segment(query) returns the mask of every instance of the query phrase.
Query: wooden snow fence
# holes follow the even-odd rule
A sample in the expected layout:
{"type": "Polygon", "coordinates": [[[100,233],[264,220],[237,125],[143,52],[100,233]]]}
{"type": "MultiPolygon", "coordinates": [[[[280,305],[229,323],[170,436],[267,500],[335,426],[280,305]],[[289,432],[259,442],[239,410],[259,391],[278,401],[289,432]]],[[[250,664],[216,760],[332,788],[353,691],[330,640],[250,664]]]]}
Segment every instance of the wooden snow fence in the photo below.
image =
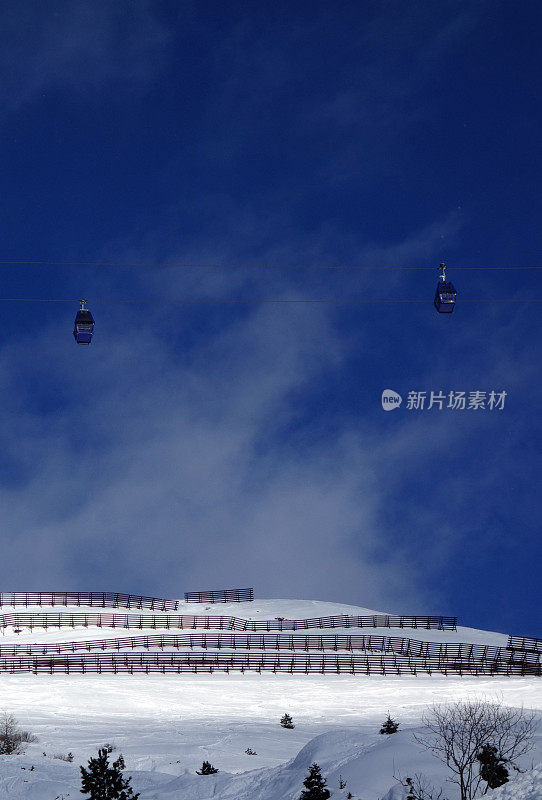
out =
{"type": "MultiPolygon", "coordinates": [[[[0,644],[0,673],[119,674],[243,672],[248,671],[298,674],[346,674],[415,675],[419,674],[541,676],[542,640],[525,637],[509,637],[507,648],[457,642],[429,642],[408,637],[352,633],[343,629],[384,628],[456,631],[457,618],[444,616],[336,615],[305,619],[245,619],[232,616],[187,615],[170,613],[125,614],[98,612],[41,611],[0,614],[0,628],[13,627],[17,631],[69,627],[180,630],[184,633],[164,633],[62,642],[0,644]],[[327,629],[324,634],[296,633],[311,629],[327,629]],[[344,630],[339,633],[330,633],[335,628],[344,630]]],[[[0,593],[0,606],[94,606],[167,612],[178,611],[178,601],[115,593],[0,593]]],[[[196,602],[228,602],[225,593],[247,592],[252,600],[252,589],[214,592],[185,593],[185,598],[198,595],[196,602]]]]}
{"type": "Polygon", "coordinates": [[[238,602],[245,602],[254,601],[253,588],[246,588],[244,589],[231,589],[215,590],[196,592],[184,592],[184,598],[186,602],[195,603],[215,603],[238,602]]]}
{"type": "Polygon", "coordinates": [[[16,658],[0,658],[0,672],[11,673],[117,674],[122,673],[203,673],[239,671],[249,671],[298,674],[349,674],[412,675],[437,673],[447,675],[515,675],[520,676],[541,674],[540,665],[510,663],[500,660],[489,662],[472,662],[455,659],[444,660],[434,656],[419,658],[390,654],[362,654],[248,653],[141,652],[137,653],[94,653],[39,656],[23,656],[16,658]]]}
{"type": "Polygon", "coordinates": [[[165,634],[56,642],[0,644],[0,657],[13,657],[68,653],[96,650],[100,651],[147,649],[194,649],[284,651],[347,651],[390,652],[417,658],[435,658],[445,661],[452,659],[473,663],[502,661],[507,663],[541,665],[542,653],[512,651],[501,647],[466,643],[430,642],[402,637],[389,637],[369,635],[326,634],[322,635],[284,634],[225,634],[192,633],[188,634],[165,634]]]}
{"type": "Polygon", "coordinates": [[[398,616],[382,615],[360,616],[338,615],[305,619],[287,619],[281,618],[261,620],[250,620],[229,616],[180,615],[176,614],[153,615],[149,614],[142,615],[105,613],[37,612],[0,614],[0,627],[28,628],[97,627],[150,629],[167,628],[182,629],[191,628],[245,631],[273,631],[298,630],[318,628],[404,628],[446,630],[456,630],[456,618],[437,616],[398,616]]]}
{"type": "Polygon", "coordinates": [[[0,597],[0,606],[16,607],[21,606],[97,606],[113,608],[122,607],[138,609],[147,609],[161,611],[178,611],[178,601],[160,598],[118,593],[102,592],[1,592],[0,597]]]}
{"type": "Polygon", "coordinates": [[[522,652],[526,652],[542,654],[542,639],[530,637],[525,637],[509,636],[507,647],[507,649],[522,652]]]}

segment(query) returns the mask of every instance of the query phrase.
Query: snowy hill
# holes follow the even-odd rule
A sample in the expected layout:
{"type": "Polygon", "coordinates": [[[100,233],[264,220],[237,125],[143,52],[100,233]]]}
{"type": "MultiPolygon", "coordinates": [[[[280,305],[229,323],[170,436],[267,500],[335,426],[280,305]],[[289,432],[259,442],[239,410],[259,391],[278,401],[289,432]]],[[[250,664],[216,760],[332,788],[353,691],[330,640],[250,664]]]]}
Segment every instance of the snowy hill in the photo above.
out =
{"type": "MultiPolygon", "coordinates": [[[[542,682],[536,676],[475,675],[285,674],[262,671],[162,674],[52,674],[28,672],[13,674],[3,669],[0,685],[0,708],[14,714],[23,728],[38,736],[39,742],[27,745],[25,755],[0,756],[0,800],[51,800],[81,797],[79,769],[107,741],[117,747],[112,755],[122,752],[135,791],[141,791],[141,800],[298,800],[309,765],[315,760],[322,768],[334,798],[345,798],[348,790],[361,800],[399,799],[394,774],[422,771],[436,784],[443,785],[445,769],[411,739],[424,709],[433,702],[483,696],[510,705],[542,708],[542,682]],[[388,712],[401,723],[399,733],[385,738],[377,733],[388,712]],[[215,776],[195,775],[205,759],[220,770],[215,776]],[[281,727],[278,720],[286,710],[297,725],[292,731],[281,727]],[[55,757],[70,752],[75,756],[72,764],[55,757]],[[339,775],[348,782],[346,790],[339,790],[339,775]],[[258,755],[246,755],[247,747],[258,755]]],[[[54,644],[118,639],[118,653],[127,647],[121,640],[145,634],[174,634],[165,617],[218,615],[251,621],[304,620],[341,616],[354,617],[387,616],[382,612],[340,604],[295,600],[257,600],[249,603],[189,604],[179,600],[176,612],[160,612],[164,625],[151,631],[100,627],[4,627],[0,643],[1,663],[8,665],[14,647],[24,650],[37,645],[50,651],[54,644]]],[[[464,644],[506,650],[507,635],[459,627],[455,630],[370,628],[339,628],[297,629],[295,633],[313,635],[393,637],[440,645],[464,644]]],[[[0,614],[34,614],[126,613],[125,609],[72,606],[4,606],[0,614]]],[[[517,799],[541,797],[539,772],[522,792],[517,799]]],[[[129,647],[130,653],[169,652],[151,645],[129,647]]],[[[524,766],[542,762],[541,739],[524,766]]],[[[191,628],[195,635],[222,633],[204,626],[191,628]]],[[[512,798],[509,787],[496,791],[494,800],[512,798]]],[[[208,645],[206,649],[194,645],[188,652],[207,655],[215,651],[208,645]]],[[[151,609],[137,609],[138,616],[157,615],[151,609]]],[[[445,795],[454,800],[453,787],[446,786],[445,795]]],[[[527,775],[514,780],[527,785],[527,775]]],[[[529,664],[540,657],[531,651],[529,664]]]]}

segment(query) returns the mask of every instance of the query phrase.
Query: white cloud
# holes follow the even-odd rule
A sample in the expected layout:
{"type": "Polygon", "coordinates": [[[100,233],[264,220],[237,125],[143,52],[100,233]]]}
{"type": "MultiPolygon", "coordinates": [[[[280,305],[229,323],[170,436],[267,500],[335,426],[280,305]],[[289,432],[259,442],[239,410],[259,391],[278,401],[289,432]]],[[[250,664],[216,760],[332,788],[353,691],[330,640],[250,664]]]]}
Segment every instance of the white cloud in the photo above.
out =
{"type": "MultiPolygon", "coordinates": [[[[40,358],[27,339],[3,352],[2,373],[4,377],[3,406],[17,411],[0,429],[4,454],[11,453],[16,468],[2,490],[3,587],[82,587],[153,591],[174,595],[188,588],[254,584],[260,594],[344,599],[357,597],[376,607],[396,598],[413,601],[413,593],[393,554],[376,569],[370,556],[378,533],[371,459],[360,446],[353,431],[346,430],[334,441],[325,434],[301,448],[287,437],[288,425],[297,418],[299,400],[326,371],[338,368],[347,354],[322,307],[297,307],[295,315],[279,307],[259,307],[193,350],[188,367],[143,324],[135,341],[119,338],[128,318],[117,321],[117,342],[113,348],[99,331],[91,348],[83,352],[70,342],[60,361],[40,358]],[[17,377],[21,370],[35,370],[35,380],[56,387],[64,399],[61,413],[45,414],[32,406],[32,398],[18,396],[17,377]]],[[[56,328],[46,335],[59,341],[70,333],[56,328]]]]}

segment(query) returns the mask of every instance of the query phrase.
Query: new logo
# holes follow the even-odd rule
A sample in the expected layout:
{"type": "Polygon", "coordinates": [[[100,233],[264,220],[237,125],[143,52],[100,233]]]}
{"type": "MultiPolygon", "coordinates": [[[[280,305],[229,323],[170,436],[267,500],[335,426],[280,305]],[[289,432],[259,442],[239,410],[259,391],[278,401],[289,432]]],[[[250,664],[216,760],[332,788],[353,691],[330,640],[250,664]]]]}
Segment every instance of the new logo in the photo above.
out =
{"type": "Polygon", "coordinates": [[[402,397],[397,393],[391,389],[387,389],[382,392],[382,406],[385,411],[390,411],[395,409],[399,407],[402,401],[402,397]]]}

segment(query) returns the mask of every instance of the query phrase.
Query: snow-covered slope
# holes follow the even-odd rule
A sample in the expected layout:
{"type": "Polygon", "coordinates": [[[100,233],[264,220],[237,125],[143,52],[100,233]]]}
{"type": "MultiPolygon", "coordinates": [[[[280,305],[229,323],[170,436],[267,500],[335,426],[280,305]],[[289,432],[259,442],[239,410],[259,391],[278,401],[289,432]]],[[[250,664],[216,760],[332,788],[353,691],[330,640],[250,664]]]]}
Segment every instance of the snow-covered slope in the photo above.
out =
{"type": "MultiPolygon", "coordinates": [[[[39,742],[28,745],[24,756],[0,756],[0,800],[51,800],[81,797],[79,769],[106,742],[112,742],[123,755],[135,789],[145,800],[297,800],[310,763],[319,763],[335,798],[344,798],[348,790],[363,800],[380,800],[390,792],[388,800],[399,798],[393,774],[423,771],[441,786],[446,774],[437,760],[420,750],[411,738],[424,710],[430,703],[483,695],[507,704],[542,708],[542,681],[535,677],[448,677],[441,675],[410,677],[371,675],[302,675],[215,672],[211,674],[120,675],[4,674],[0,675],[0,708],[14,714],[23,728],[39,736],[39,742]],[[387,738],[377,733],[388,712],[401,723],[400,732],[387,738]],[[215,776],[198,776],[195,772],[207,759],[221,771],[215,776]],[[283,729],[277,721],[286,710],[294,717],[294,730],[283,729]],[[74,762],[69,764],[53,756],[73,752],[74,762]],[[348,782],[346,790],[338,790],[339,775],[348,782]],[[254,756],[244,753],[248,746],[257,752],[254,756]]],[[[300,619],[342,614],[364,616],[382,612],[345,605],[295,600],[257,600],[251,603],[206,606],[182,603],[178,613],[228,615],[250,619],[300,619]]],[[[99,628],[24,629],[18,634],[8,627],[0,639],[0,645],[121,637],[142,632],[99,628]]],[[[466,642],[506,647],[507,636],[459,627],[457,631],[422,630],[400,631],[400,635],[435,642],[466,642]]],[[[371,629],[370,634],[390,636],[390,629],[371,629]]],[[[542,744],[529,758],[542,762],[542,744]]],[[[447,786],[445,794],[452,800],[455,794],[447,786]]],[[[55,608],[55,612],[84,610],[55,608]]],[[[2,613],[21,611],[2,607],[2,613]]]]}
{"type": "Polygon", "coordinates": [[[534,769],[528,770],[525,774],[517,775],[511,778],[508,783],[492,792],[490,796],[490,800],[540,800],[542,797],[542,764],[538,764],[534,769]]]}

